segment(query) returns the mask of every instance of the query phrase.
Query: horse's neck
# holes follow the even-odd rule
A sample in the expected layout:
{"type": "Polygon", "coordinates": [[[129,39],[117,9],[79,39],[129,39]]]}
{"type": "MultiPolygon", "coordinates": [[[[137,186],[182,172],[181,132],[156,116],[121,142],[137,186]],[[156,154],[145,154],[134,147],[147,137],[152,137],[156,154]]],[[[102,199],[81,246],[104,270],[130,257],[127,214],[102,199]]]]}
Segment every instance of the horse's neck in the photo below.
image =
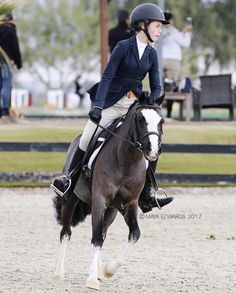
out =
{"type": "Polygon", "coordinates": [[[118,135],[124,139],[120,139],[117,145],[117,151],[119,154],[120,160],[123,161],[123,160],[129,164],[133,162],[135,162],[139,161],[143,158],[143,154],[134,146],[134,142],[132,139],[133,116],[134,116],[135,109],[134,108],[130,110],[130,111],[126,117],[121,128],[118,135]],[[130,142],[124,141],[125,140],[127,140],[130,142]]]}
{"type": "Polygon", "coordinates": [[[127,115],[124,121],[120,130],[119,135],[126,139],[130,139],[131,130],[133,121],[134,110],[132,108],[131,110],[127,115]]]}

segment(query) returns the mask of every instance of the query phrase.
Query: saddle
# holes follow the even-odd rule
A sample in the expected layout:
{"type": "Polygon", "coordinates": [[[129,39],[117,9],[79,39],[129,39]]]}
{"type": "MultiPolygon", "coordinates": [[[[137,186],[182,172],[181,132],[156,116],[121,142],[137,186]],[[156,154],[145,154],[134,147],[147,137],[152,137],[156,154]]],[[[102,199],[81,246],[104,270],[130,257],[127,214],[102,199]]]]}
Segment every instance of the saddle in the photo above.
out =
{"type": "Polygon", "coordinates": [[[100,133],[96,136],[94,138],[90,143],[86,152],[84,156],[83,168],[83,172],[86,177],[91,177],[92,175],[92,171],[98,155],[101,150],[104,146],[106,144],[107,144],[113,135],[112,133],[116,133],[124,121],[125,119],[125,115],[120,118],[118,118],[115,120],[110,124],[100,133]]]}

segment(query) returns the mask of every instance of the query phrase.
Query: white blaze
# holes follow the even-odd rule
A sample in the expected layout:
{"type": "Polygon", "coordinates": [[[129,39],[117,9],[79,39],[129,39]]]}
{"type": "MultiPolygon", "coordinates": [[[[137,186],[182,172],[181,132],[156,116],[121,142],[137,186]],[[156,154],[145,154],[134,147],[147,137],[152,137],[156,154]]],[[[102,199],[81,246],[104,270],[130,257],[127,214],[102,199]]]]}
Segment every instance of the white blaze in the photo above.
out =
{"type": "MultiPolygon", "coordinates": [[[[162,118],[161,117],[154,109],[144,109],[141,111],[146,121],[147,125],[148,132],[153,132],[151,131],[157,132],[157,126],[160,122],[162,118]]],[[[158,149],[159,142],[159,138],[157,135],[153,134],[148,136],[149,139],[151,144],[151,151],[157,153],[158,149]]]]}

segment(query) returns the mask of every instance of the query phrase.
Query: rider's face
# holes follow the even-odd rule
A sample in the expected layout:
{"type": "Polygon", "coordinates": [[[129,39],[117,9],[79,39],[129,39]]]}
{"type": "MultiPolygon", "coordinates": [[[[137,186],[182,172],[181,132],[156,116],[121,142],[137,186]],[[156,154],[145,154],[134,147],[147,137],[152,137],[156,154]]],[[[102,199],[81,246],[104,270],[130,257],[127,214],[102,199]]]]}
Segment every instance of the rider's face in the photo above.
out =
{"type": "Polygon", "coordinates": [[[162,31],[162,23],[158,21],[152,21],[148,26],[148,31],[152,40],[155,41],[157,41],[160,36],[160,35],[162,31]]]}

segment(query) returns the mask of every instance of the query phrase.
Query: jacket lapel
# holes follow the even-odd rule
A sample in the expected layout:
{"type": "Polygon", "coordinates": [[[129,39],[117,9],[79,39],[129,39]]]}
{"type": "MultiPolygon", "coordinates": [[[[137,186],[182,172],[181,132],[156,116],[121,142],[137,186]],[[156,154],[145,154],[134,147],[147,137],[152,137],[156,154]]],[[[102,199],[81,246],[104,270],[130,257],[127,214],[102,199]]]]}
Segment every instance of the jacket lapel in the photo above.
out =
{"type": "Polygon", "coordinates": [[[149,55],[151,48],[151,47],[148,43],[147,47],[146,47],[142,57],[140,61],[139,56],[138,49],[137,45],[136,36],[132,36],[134,37],[131,37],[130,42],[130,46],[131,44],[132,51],[138,63],[139,67],[142,67],[142,63],[144,66],[147,61],[147,58],[149,55]]]}
{"type": "Polygon", "coordinates": [[[139,65],[140,60],[139,59],[138,49],[136,40],[136,36],[135,34],[132,38],[131,36],[130,42],[130,46],[131,44],[132,51],[139,65]]]}
{"type": "Polygon", "coordinates": [[[144,51],[144,52],[140,61],[140,65],[141,67],[143,63],[147,63],[147,59],[149,55],[151,47],[149,44],[148,44],[144,51]]]}

